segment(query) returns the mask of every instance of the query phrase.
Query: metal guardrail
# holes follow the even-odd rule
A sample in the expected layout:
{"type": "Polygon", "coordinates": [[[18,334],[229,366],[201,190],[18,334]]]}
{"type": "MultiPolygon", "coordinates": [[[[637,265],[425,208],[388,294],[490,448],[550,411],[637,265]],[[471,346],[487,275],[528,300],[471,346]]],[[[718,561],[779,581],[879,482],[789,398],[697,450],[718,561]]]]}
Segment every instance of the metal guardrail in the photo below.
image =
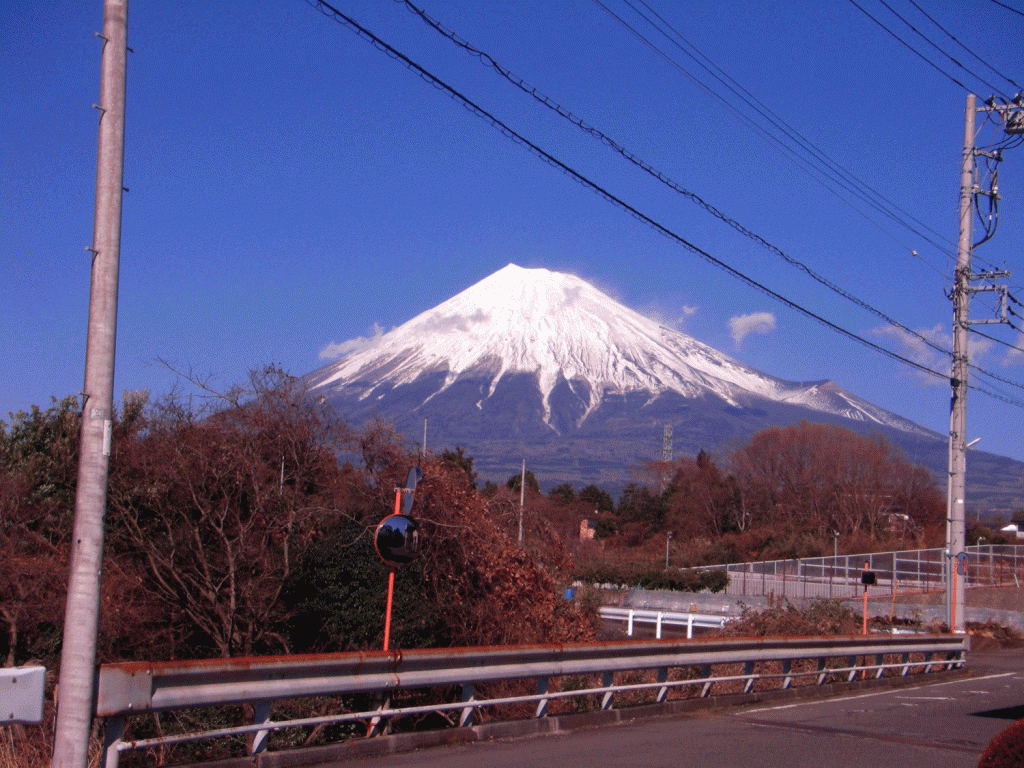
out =
{"type": "MultiPolygon", "coordinates": [[[[863,594],[864,588],[860,581],[864,564],[877,575],[878,583],[868,587],[869,596],[889,595],[893,592],[938,590],[943,588],[948,561],[942,549],[913,550],[740,563],[705,567],[700,570],[726,570],[730,577],[726,594],[748,596],[768,596],[802,598],[856,598],[863,594]]],[[[966,584],[968,588],[1020,584],[1024,579],[1024,545],[981,545],[967,547],[966,584]]]]}
{"type": "Polygon", "coordinates": [[[527,702],[536,704],[535,717],[546,717],[551,700],[599,695],[602,709],[612,709],[615,696],[628,692],[656,690],[655,701],[663,703],[671,690],[693,686],[706,698],[716,684],[735,682],[747,693],[758,680],[779,679],[786,689],[798,678],[811,677],[818,686],[837,676],[850,681],[860,673],[881,677],[887,669],[906,675],[914,668],[926,672],[963,666],[970,639],[963,635],[865,636],[628,641],[598,643],[412,650],[174,662],[103,665],[98,672],[97,715],[105,719],[104,754],[106,768],[116,768],[122,751],[239,734],[254,734],[251,752],[263,751],[270,730],[368,720],[373,734],[386,730],[389,718],[428,713],[457,712],[459,727],[471,725],[476,708],[527,702]],[[253,724],[194,733],[124,741],[126,717],[151,711],[250,703],[256,716],[253,724]],[[309,718],[272,721],[274,701],[313,696],[359,693],[376,692],[383,703],[375,709],[309,718]],[[460,700],[393,708],[390,696],[399,689],[428,688],[434,686],[459,686],[460,700]],[[535,678],[537,694],[478,698],[478,685],[489,682],[535,678]],[[594,676],[593,685],[567,690],[551,685],[552,679],[567,676],[594,676]],[[637,682],[636,671],[653,673],[647,681],[637,682]],[[699,670],[696,675],[670,672],[681,668],[699,670]]]}
{"type": "Polygon", "coordinates": [[[731,617],[719,615],[694,613],[690,612],[673,612],[603,606],[598,609],[602,619],[622,621],[626,622],[627,635],[632,637],[635,623],[655,624],[655,639],[661,639],[663,626],[687,627],[687,639],[693,639],[693,628],[722,628],[731,617]]]}
{"type": "Polygon", "coordinates": [[[43,717],[46,668],[41,666],[27,666],[0,669],[0,725],[33,724],[41,724],[43,717]]]}

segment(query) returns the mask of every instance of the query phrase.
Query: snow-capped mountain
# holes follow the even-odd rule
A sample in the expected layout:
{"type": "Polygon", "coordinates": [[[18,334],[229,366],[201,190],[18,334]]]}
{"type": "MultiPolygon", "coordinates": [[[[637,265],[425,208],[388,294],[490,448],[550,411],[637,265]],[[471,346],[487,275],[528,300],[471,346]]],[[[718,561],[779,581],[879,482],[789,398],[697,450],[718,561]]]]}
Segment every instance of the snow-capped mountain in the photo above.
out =
{"type": "Polygon", "coordinates": [[[911,459],[928,465],[938,477],[945,468],[945,438],[847,392],[832,381],[791,382],[765,374],[630,309],[576,276],[544,270],[509,265],[450,299],[386,333],[357,345],[345,356],[305,377],[312,395],[325,397],[354,425],[378,414],[393,421],[399,430],[417,442],[427,420],[429,448],[465,448],[482,476],[501,480],[516,472],[524,456],[540,482],[596,483],[620,488],[638,462],[661,457],[663,428],[671,425],[676,456],[730,449],[764,427],[806,420],[839,424],[861,432],[879,431],[903,448],[911,459]]]}
{"type": "Polygon", "coordinates": [[[576,276],[539,269],[525,269],[511,264],[450,299],[384,335],[369,346],[311,375],[312,388],[339,389],[354,385],[360,387],[359,400],[371,400],[394,388],[413,384],[427,374],[443,373],[436,390],[424,398],[424,404],[466,377],[488,381],[475,404],[479,410],[493,396],[502,378],[514,373],[534,376],[542,404],[543,421],[554,429],[552,395],[563,381],[582,407],[572,424],[579,428],[609,394],[645,393],[651,400],[670,391],[689,399],[713,394],[734,407],[744,407],[752,396],[806,407],[821,412],[912,431],[921,429],[914,424],[846,392],[830,381],[796,384],[761,373],[687,336],[638,314],[576,276]]]}

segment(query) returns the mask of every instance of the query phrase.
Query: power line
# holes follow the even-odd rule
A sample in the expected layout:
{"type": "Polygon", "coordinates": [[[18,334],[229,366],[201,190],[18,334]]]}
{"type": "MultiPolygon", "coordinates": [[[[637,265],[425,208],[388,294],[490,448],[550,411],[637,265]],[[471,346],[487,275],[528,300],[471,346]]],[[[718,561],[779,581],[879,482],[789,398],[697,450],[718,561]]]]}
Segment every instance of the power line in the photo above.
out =
{"type": "MultiPolygon", "coordinates": [[[[949,239],[932,229],[855,175],[780,117],[698,48],[644,0],[639,0],[658,21],[670,30],[674,36],[700,57],[707,65],[703,63],[677,42],[629,0],[624,0],[638,15],[714,77],[725,85],[776,127],[781,130],[800,146],[806,148],[813,157],[835,171],[874,198],[883,202],[921,227],[947,242],[952,248],[955,244],[949,239]],[[737,89],[758,105],[751,104],[737,89]]],[[[924,239],[928,238],[887,211],[879,211],[924,239]]],[[[645,38],[626,23],[628,28],[649,44],[645,38]]],[[[599,2],[594,0],[614,17],[619,18],[599,2]]],[[[932,242],[938,248],[945,253],[944,247],[932,242]]]]}
{"type": "MultiPolygon", "coordinates": [[[[872,342],[832,322],[774,291],[720,260],[648,216],[553,156],[514,130],[498,118],[397,50],[354,20],[323,0],[306,0],[312,7],[352,30],[375,47],[400,63],[486,121],[504,135],[593,192],[669,239],[749,286],[840,334],[890,358],[926,374],[946,380],[949,375],[938,372],[872,342]]],[[[971,384],[971,388],[1012,405],[1024,408],[1024,402],[1011,399],[971,384]]]]}
{"type": "MultiPolygon", "coordinates": [[[[988,340],[1004,346],[1014,351],[1024,353],[1024,349],[979,331],[972,327],[968,327],[969,331],[988,340]]],[[[1012,327],[1019,332],[1022,330],[1011,324],[1012,327]]]]}
{"type": "Polygon", "coordinates": [[[970,92],[970,89],[950,74],[944,70],[914,48],[865,9],[854,0],[848,0],[877,25],[916,55],[947,78],[964,90],[970,92]]]}
{"type": "Polygon", "coordinates": [[[889,5],[885,0],[878,0],[883,5],[894,15],[927,43],[949,59],[954,64],[985,85],[994,93],[999,93],[1004,96],[1008,95],[998,87],[991,84],[969,69],[950,55],[918,29],[910,22],[889,5]]]}
{"type": "MultiPolygon", "coordinates": [[[[816,176],[820,174],[857,197],[883,215],[917,235],[948,256],[954,244],[880,194],[822,152],[812,143],[779,118],[671,27],[667,22],[663,22],[682,40],[723,75],[718,75],[692,53],[684,48],[627,0],[629,6],[684,53],[704,69],[810,157],[819,167],[812,171],[797,158],[792,158],[796,164],[858,213],[866,215],[840,193],[816,176]],[[879,199],[945,241],[947,245],[940,244],[888,210],[879,199]],[[735,87],[724,80],[722,76],[734,83],[735,87]]],[[[786,153],[796,156],[796,151],[787,146],[763,127],[753,122],[740,112],[724,97],[701,81],[600,0],[592,1],[644,44],[692,81],[708,95],[721,103],[753,130],[759,133],[786,153]]],[[[895,241],[900,241],[890,234],[895,241]]]]}
{"type": "Polygon", "coordinates": [[[998,0],[990,0],[995,4],[1003,8],[1019,15],[1024,16],[1024,12],[1010,6],[998,0]]]}
{"type": "MultiPolygon", "coordinates": [[[[762,238],[727,216],[693,192],[684,188],[600,130],[505,67],[490,55],[463,38],[408,0],[394,0],[405,5],[410,11],[443,36],[470,54],[528,95],[619,154],[663,184],[689,199],[709,213],[780,257],[834,292],[866,310],[893,326],[900,329],[939,353],[949,356],[952,352],[920,333],[911,329],[841,288],[803,263],[762,238]]],[[[968,366],[982,374],[1000,378],[973,364],[968,366]]]]}
{"type": "Polygon", "coordinates": [[[1019,90],[1024,89],[1018,83],[989,64],[974,52],[947,30],[936,20],[930,15],[914,0],[908,0],[916,9],[951,39],[958,44],[961,48],[994,73],[1011,84],[1019,90]]]}
{"type": "Polygon", "coordinates": [[[501,64],[489,54],[478,48],[439,22],[409,0],[395,0],[403,3],[410,11],[447,39],[467,52],[538,102],[570,122],[598,141],[612,149],[661,183],[683,196],[738,232],[779,256],[785,261],[842,297],[873,314],[887,323],[904,331],[939,352],[947,355],[951,353],[923,335],[911,329],[850,293],[803,263],[728,216],[693,192],[683,187],[625,147],[620,143],[533,86],[501,64]]]}

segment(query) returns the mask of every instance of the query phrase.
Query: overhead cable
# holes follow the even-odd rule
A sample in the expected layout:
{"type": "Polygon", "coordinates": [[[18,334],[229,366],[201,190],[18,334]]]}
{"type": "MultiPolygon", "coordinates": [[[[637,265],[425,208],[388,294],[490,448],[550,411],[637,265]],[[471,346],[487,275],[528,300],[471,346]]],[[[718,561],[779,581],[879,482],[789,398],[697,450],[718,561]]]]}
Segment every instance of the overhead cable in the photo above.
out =
{"type": "MultiPolygon", "coordinates": [[[[988,340],[1004,346],[1014,351],[1024,353],[1024,349],[979,331],[969,325],[968,330],[973,333],[988,340]]],[[[1021,331],[1021,329],[1014,325],[1010,324],[1015,330],[1021,331]]]]}
{"type": "Polygon", "coordinates": [[[970,92],[969,88],[950,74],[937,65],[904,40],[854,0],[848,0],[877,25],[916,55],[947,78],[964,90],[970,92]]]}
{"type": "Polygon", "coordinates": [[[914,25],[895,10],[884,0],[878,0],[883,5],[894,15],[927,43],[949,59],[954,64],[985,85],[990,89],[992,93],[998,93],[1004,96],[1009,95],[997,86],[993,85],[955,59],[918,29],[914,25]]]}
{"type": "Polygon", "coordinates": [[[1008,5],[1004,3],[999,0],[990,0],[995,4],[1014,13],[1024,16],[1024,11],[1019,10],[1008,5]]]}
{"type": "MultiPolygon", "coordinates": [[[[770,123],[807,151],[813,159],[831,169],[859,189],[854,190],[843,184],[845,188],[864,199],[861,192],[883,203],[942,240],[951,248],[955,248],[953,241],[937,232],[865,182],[828,155],[813,142],[791,126],[707,56],[644,0],[639,0],[659,24],[635,6],[632,0],[623,1],[662,35],[770,123]],[[660,25],[664,25],[685,47],[662,29],[660,25]]],[[[674,64],[674,61],[599,0],[592,0],[651,48],[674,64]]],[[[949,255],[945,245],[938,244],[885,209],[884,211],[880,203],[872,205],[880,212],[949,255]]],[[[721,101],[721,97],[713,93],[721,101]]]]}
{"type": "Polygon", "coordinates": [[[904,331],[938,352],[948,355],[952,352],[942,347],[850,293],[802,262],[753,232],[706,201],[694,192],[683,187],[618,142],[530,84],[494,59],[491,55],[478,48],[439,22],[409,0],[396,0],[404,5],[433,29],[464,50],[538,102],[570,122],[592,137],[613,150],[661,183],[683,196],[738,232],[779,256],[789,264],[844,298],[878,317],[887,323],[904,331]]]}
{"type": "MultiPolygon", "coordinates": [[[[539,147],[463,94],[391,46],[354,20],[323,0],[305,0],[314,8],[355,32],[362,38],[400,63],[486,121],[504,135],[593,192],[669,239],[749,286],[828,328],[879,353],[928,375],[944,380],[948,378],[948,374],[941,373],[872,342],[828,320],[781,295],[713,256],[635,208],[539,147]]],[[[1003,396],[975,385],[968,385],[973,389],[1015,406],[1024,408],[1024,402],[1003,396]]]]}
{"type": "Polygon", "coordinates": [[[954,41],[965,51],[990,70],[1004,80],[1008,82],[1018,90],[1024,90],[1024,88],[1011,78],[1001,72],[989,64],[974,52],[947,30],[935,19],[930,15],[914,0],[908,0],[914,7],[940,30],[954,41]]]}

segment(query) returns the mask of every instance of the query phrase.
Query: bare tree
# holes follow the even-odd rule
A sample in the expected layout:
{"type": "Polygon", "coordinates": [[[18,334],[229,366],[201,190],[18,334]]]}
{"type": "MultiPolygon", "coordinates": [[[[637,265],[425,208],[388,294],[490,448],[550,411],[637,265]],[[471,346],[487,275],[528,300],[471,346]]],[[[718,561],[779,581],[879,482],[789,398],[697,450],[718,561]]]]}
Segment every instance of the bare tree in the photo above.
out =
{"type": "Polygon", "coordinates": [[[146,575],[144,589],[165,606],[175,621],[194,627],[224,657],[270,650],[288,651],[287,638],[278,631],[282,620],[280,593],[310,539],[337,514],[344,481],[334,453],[347,436],[320,405],[307,399],[295,380],[272,368],[254,376],[247,397],[233,391],[223,410],[199,415],[176,397],[152,407],[143,428],[115,452],[109,500],[114,550],[143,564],[146,575]]]}

